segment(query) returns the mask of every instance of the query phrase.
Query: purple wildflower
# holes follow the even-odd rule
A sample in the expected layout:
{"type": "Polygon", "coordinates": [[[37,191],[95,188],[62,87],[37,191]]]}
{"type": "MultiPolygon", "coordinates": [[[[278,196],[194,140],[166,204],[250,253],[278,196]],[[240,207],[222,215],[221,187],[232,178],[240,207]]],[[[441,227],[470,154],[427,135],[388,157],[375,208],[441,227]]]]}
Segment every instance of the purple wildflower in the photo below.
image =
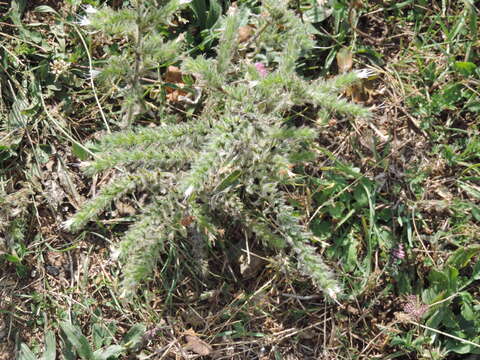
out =
{"type": "Polygon", "coordinates": [[[405,258],[405,253],[404,249],[403,244],[400,243],[397,247],[393,249],[392,254],[392,256],[396,259],[400,260],[405,258]]]}
{"type": "Polygon", "coordinates": [[[422,317],[427,311],[428,309],[428,305],[424,304],[420,301],[418,299],[416,295],[411,295],[407,296],[407,301],[404,305],[403,307],[403,311],[416,321],[419,321],[422,317]]]}
{"type": "Polygon", "coordinates": [[[254,65],[258,72],[261,76],[262,77],[264,77],[268,75],[268,71],[263,63],[257,62],[254,65]]]}

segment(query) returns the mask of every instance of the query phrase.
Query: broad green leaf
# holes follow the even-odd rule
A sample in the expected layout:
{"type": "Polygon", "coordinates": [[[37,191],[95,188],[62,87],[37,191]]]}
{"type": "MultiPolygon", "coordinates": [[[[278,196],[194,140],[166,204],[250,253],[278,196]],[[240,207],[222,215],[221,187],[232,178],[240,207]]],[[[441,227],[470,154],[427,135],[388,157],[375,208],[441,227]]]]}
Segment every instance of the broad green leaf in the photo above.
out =
{"type": "Polygon", "coordinates": [[[45,347],[45,351],[42,357],[42,360],[55,360],[56,358],[56,342],[55,335],[53,331],[48,331],[46,334],[45,339],[45,343],[46,343],[45,347]]]}
{"type": "Polygon", "coordinates": [[[435,329],[439,327],[439,326],[443,321],[444,317],[448,315],[448,307],[446,306],[442,306],[442,307],[435,311],[429,318],[426,323],[426,325],[430,327],[435,329]]]}
{"type": "Polygon", "coordinates": [[[328,238],[331,234],[331,229],[332,225],[331,222],[327,221],[323,221],[317,218],[316,218],[311,222],[310,227],[310,229],[313,233],[316,236],[322,239],[328,238]]]}
{"type": "MultiPolygon", "coordinates": [[[[457,345],[453,347],[449,347],[450,351],[460,354],[480,354],[480,349],[471,344],[458,342],[458,345],[457,345]]],[[[477,338],[475,342],[475,340],[472,342],[480,343],[480,338],[477,338]]],[[[477,358],[472,358],[475,359],[477,358]]]]}
{"type": "Polygon", "coordinates": [[[189,4],[190,7],[195,15],[195,17],[197,21],[197,26],[199,26],[201,30],[204,30],[206,26],[206,22],[207,18],[206,14],[208,13],[207,11],[206,4],[206,0],[192,0],[189,4]]]}
{"type": "Polygon", "coordinates": [[[353,195],[355,200],[356,200],[358,206],[361,207],[366,207],[368,204],[368,195],[365,190],[363,186],[358,186],[355,190],[353,195]]]}
{"type": "Polygon", "coordinates": [[[28,123],[29,118],[26,114],[25,110],[27,110],[31,107],[28,101],[19,95],[13,104],[12,109],[8,116],[7,121],[7,127],[10,131],[13,130],[26,127],[28,123]]]}
{"type": "Polygon", "coordinates": [[[92,327],[92,335],[94,347],[97,349],[107,345],[110,345],[112,342],[112,338],[111,334],[115,332],[115,325],[113,324],[113,328],[109,329],[106,325],[99,323],[95,323],[92,327]]]}
{"type": "Polygon", "coordinates": [[[472,112],[480,112],[480,101],[471,101],[473,102],[469,102],[467,106],[468,110],[472,112]]]}
{"type": "Polygon", "coordinates": [[[84,360],[94,360],[93,353],[92,349],[87,339],[81,332],[78,328],[67,322],[61,322],[60,325],[68,340],[76,350],[78,355],[84,360]]]}
{"type": "Polygon", "coordinates": [[[334,205],[331,205],[326,207],[326,211],[333,217],[331,218],[337,219],[341,218],[345,209],[345,204],[342,202],[337,201],[334,205]]]}
{"type": "Polygon", "coordinates": [[[480,244],[477,244],[466,247],[457,249],[447,260],[446,264],[454,267],[457,269],[461,269],[465,267],[470,261],[473,257],[480,253],[480,244]]]}
{"type": "Polygon", "coordinates": [[[430,281],[431,285],[436,287],[438,289],[447,289],[448,287],[448,279],[447,275],[443,272],[433,269],[429,272],[428,279],[430,281]]]}
{"type": "Polygon", "coordinates": [[[105,360],[112,359],[110,358],[116,359],[126,351],[126,347],[119,345],[112,345],[104,349],[100,349],[96,351],[95,351],[93,355],[95,360],[105,360]]]}
{"type": "Polygon", "coordinates": [[[36,360],[36,358],[34,354],[32,352],[27,345],[22,343],[20,347],[20,350],[18,360],[36,360]]]}
{"type": "Polygon", "coordinates": [[[25,10],[27,4],[27,0],[13,0],[11,3],[10,7],[9,12],[10,17],[15,25],[20,26],[22,26],[21,19],[22,16],[25,10]]]}
{"type": "Polygon", "coordinates": [[[209,29],[213,27],[216,23],[218,20],[220,16],[222,11],[222,7],[221,6],[217,0],[210,0],[210,5],[207,19],[206,20],[206,27],[209,29]]]}

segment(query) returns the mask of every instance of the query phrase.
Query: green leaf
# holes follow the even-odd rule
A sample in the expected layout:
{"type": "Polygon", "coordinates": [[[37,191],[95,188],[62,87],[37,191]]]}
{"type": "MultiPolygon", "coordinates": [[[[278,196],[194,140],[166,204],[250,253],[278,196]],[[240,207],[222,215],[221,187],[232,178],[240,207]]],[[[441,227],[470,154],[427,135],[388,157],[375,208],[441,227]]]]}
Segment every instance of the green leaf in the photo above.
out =
{"type": "Polygon", "coordinates": [[[475,280],[480,280],[480,259],[475,265],[472,272],[472,279],[475,280]]]}
{"type": "Polygon", "coordinates": [[[214,27],[220,16],[222,11],[222,7],[221,6],[217,0],[210,0],[210,5],[208,15],[206,21],[206,27],[209,29],[214,27]]]}
{"type": "Polygon", "coordinates": [[[72,146],[72,153],[81,160],[84,161],[88,159],[90,155],[85,149],[85,148],[81,146],[76,143],[75,142],[72,146]]]}
{"type": "Polygon", "coordinates": [[[18,256],[10,254],[5,254],[5,258],[6,260],[16,264],[20,264],[21,263],[21,259],[18,256]]]}
{"type": "Polygon", "coordinates": [[[468,110],[472,112],[480,112],[480,101],[471,101],[473,102],[469,102],[467,106],[468,110]]]}
{"type": "Polygon", "coordinates": [[[447,306],[443,306],[440,308],[432,314],[427,321],[426,324],[428,326],[435,329],[439,327],[439,325],[443,322],[443,318],[448,315],[448,310],[447,306]]]}
{"type": "Polygon", "coordinates": [[[58,16],[59,16],[59,13],[51,7],[47,5],[39,5],[41,6],[37,6],[34,10],[34,12],[45,13],[52,13],[58,16]]]}
{"type": "Polygon", "coordinates": [[[126,347],[119,345],[112,345],[104,349],[100,349],[96,351],[95,351],[93,355],[95,360],[108,360],[112,358],[116,359],[126,351],[126,347]]]}
{"type": "Polygon", "coordinates": [[[26,344],[22,343],[20,347],[20,350],[18,360],[36,360],[36,358],[35,356],[26,344]]]}
{"type": "Polygon", "coordinates": [[[303,13],[303,19],[307,22],[314,23],[318,23],[323,21],[329,17],[330,17],[333,11],[334,10],[329,7],[324,5],[318,5],[316,1],[313,4],[312,8],[304,12],[303,13]]]}
{"type": "Polygon", "coordinates": [[[480,191],[477,189],[465,183],[459,181],[458,183],[460,188],[461,188],[467,192],[470,195],[478,199],[480,199],[480,191]]]}
{"type": "MultiPolygon", "coordinates": [[[[480,348],[476,347],[473,345],[465,343],[460,343],[459,341],[458,345],[451,347],[449,347],[450,351],[460,354],[479,354],[480,352],[480,348]]],[[[477,343],[480,339],[478,338],[477,338],[477,343]]]]}
{"type": "Polygon", "coordinates": [[[53,331],[48,331],[46,334],[45,339],[45,343],[46,343],[45,347],[45,351],[42,357],[42,360],[55,360],[56,358],[56,342],[55,335],[53,331]]]}
{"type": "Polygon", "coordinates": [[[15,25],[20,26],[22,25],[21,20],[21,18],[25,10],[27,4],[27,0],[13,0],[10,7],[9,12],[10,17],[15,25]]]}
{"type": "Polygon", "coordinates": [[[474,63],[470,62],[468,62],[456,61],[454,64],[454,69],[459,73],[465,76],[467,76],[472,75],[475,71],[477,67],[474,63]]]}
{"type": "Polygon", "coordinates": [[[193,12],[197,21],[197,26],[202,30],[204,30],[206,26],[205,27],[206,23],[207,16],[206,18],[207,11],[206,4],[206,0],[192,0],[189,4],[189,5],[193,12]]]}
{"type": "Polygon", "coordinates": [[[461,295],[462,300],[461,309],[461,313],[465,320],[470,321],[474,321],[478,318],[477,312],[475,312],[472,306],[472,295],[467,292],[462,292],[461,295]]]}
{"type": "Polygon", "coordinates": [[[125,335],[121,343],[126,347],[130,348],[134,347],[141,342],[143,335],[145,334],[146,328],[144,324],[138,323],[140,324],[135,324],[125,335]]]}
{"type": "Polygon", "coordinates": [[[68,340],[72,345],[75,349],[80,357],[84,360],[94,360],[93,352],[91,347],[87,339],[81,332],[78,328],[67,322],[61,322],[60,325],[68,340]]]}
{"type": "Polygon", "coordinates": [[[345,209],[345,204],[342,202],[337,201],[334,205],[330,205],[326,207],[326,210],[332,218],[336,219],[340,219],[342,216],[345,209]]]}
{"type": "Polygon", "coordinates": [[[412,292],[412,287],[410,278],[406,272],[399,272],[397,280],[397,283],[399,294],[411,294],[412,292]]]}
{"type": "Polygon", "coordinates": [[[361,207],[366,207],[368,204],[368,196],[363,186],[358,186],[355,190],[353,195],[355,200],[356,200],[358,206],[361,207]]]}
{"type": "Polygon", "coordinates": [[[240,170],[235,170],[232,172],[223,179],[221,183],[217,186],[214,192],[220,192],[233,185],[237,183],[239,178],[242,173],[240,170]]]}
{"type": "Polygon", "coordinates": [[[468,264],[472,257],[473,257],[480,253],[480,244],[477,244],[458,249],[449,257],[446,263],[448,265],[455,267],[456,269],[460,269],[464,268],[468,264]]]}
{"type": "Polygon", "coordinates": [[[385,63],[383,59],[381,54],[374,50],[369,48],[363,48],[358,50],[357,50],[356,54],[359,55],[364,56],[373,64],[379,66],[383,66],[385,63]]]}
{"type": "Polygon", "coordinates": [[[435,286],[440,289],[446,289],[448,286],[448,279],[445,273],[434,269],[432,269],[428,275],[428,279],[432,285],[433,286],[435,286]]]}
{"type": "Polygon", "coordinates": [[[101,348],[101,347],[106,345],[110,345],[112,341],[111,334],[114,333],[115,329],[113,328],[109,330],[106,325],[98,323],[94,323],[92,327],[92,333],[93,343],[95,348],[101,348]]]}
{"type": "Polygon", "coordinates": [[[332,225],[331,222],[323,221],[317,218],[316,218],[311,222],[310,227],[310,229],[314,235],[322,239],[328,238],[331,234],[331,229],[332,225]]]}

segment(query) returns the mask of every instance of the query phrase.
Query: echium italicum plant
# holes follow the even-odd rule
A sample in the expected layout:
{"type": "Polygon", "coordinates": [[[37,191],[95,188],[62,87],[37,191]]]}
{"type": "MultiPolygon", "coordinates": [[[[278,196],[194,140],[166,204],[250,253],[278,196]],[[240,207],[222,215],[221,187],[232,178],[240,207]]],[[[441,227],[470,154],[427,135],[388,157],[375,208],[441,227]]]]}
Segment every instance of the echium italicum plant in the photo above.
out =
{"type": "MultiPolygon", "coordinates": [[[[157,127],[134,127],[106,135],[94,145],[96,157],[85,165],[85,174],[93,175],[115,167],[121,174],[106,186],[65,224],[68,229],[77,231],[99,216],[116,200],[140,189],[149,189],[150,200],[124,235],[119,247],[119,260],[124,263],[122,286],[124,296],[133,294],[140,282],[150,275],[168,245],[192,237],[201,237],[205,242],[213,240],[225,223],[219,224],[218,219],[231,219],[230,223],[270,247],[289,250],[303,270],[318,288],[335,300],[342,292],[334,274],[311,244],[313,236],[298,213],[288,202],[285,189],[296,182],[295,165],[314,158],[313,148],[318,134],[314,127],[286,124],[285,115],[295,105],[314,105],[323,113],[327,110],[353,116],[368,116],[367,110],[340,97],[339,92],[354,82],[369,75],[367,71],[352,72],[327,80],[306,81],[295,72],[298,58],[314,46],[304,25],[287,7],[286,1],[263,0],[261,15],[248,20],[255,23],[258,32],[250,41],[255,41],[257,54],[267,51],[278,52],[271,64],[259,64],[240,56],[237,32],[249,12],[241,9],[223,18],[215,57],[182,57],[182,72],[193,76],[202,93],[203,111],[193,120],[173,121],[167,117],[157,127]]],[[[159,53],[167,53],[178,45],[161,41],[158,33],[140,35],[139,16],[135,9],[112,10],[106,8],[91,12],[94,19],[86,21],[97,29],[116,35],[128,32],[134,37],[143,37],[142,45],[134,49],[125,49],[125,53],[110,61],[99,78],[115,76],[136,91],[138,102],[142,103],[140,73],[132,64],[132,60],[144,68],[154,59],[147,44],[157,41],[159,53]]],[[[163,11],[144,7],[142,16],[150,14],[149,22],[157,21],[154,14],[165,15],[163,11]]],[[[165,4],[171,15],[179,5],[176,0],[165,4]]]]}

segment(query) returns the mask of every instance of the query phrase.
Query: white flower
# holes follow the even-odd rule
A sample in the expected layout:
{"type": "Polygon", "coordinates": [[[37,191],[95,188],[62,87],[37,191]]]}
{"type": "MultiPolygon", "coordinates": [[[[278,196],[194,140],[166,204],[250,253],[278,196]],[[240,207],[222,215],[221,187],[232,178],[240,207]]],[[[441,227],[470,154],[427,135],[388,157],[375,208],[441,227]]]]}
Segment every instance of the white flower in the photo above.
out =
{"type": "Polygon", "coordinates": [[[191,185],[185,190],[184,194],[185,198],[187,198],[192,194],[194,190],[194,187],[195,186],[191,185]]]}
{"type": "Polygon", "coordinates": [[[191,2],[191,0],[180,0],[179,3],[180,5],[187,4],[191,2]]]}
{"type": "Polygon", "coordinates": [[[98,12],[98,9],[95,8],[91,5],[85,5],[87,6],[83,6],[83,10],[84,8],[85,13],[90,14],[94,14],[98,12]]]}
{"type": "Polygon", "coordinates": [[[95,79],[101,72],[101,71],[93,69],[90,69],[89,74],[89,79],[95,79]]]}
{"type": "Polygon", "coordinates": [[[360,70],[355,70],[355,72],[359,78],[364,79],[368,78],[376,74],[376,72],[370,69],[362,69],[360,70]]]}
{"type": "Polygon", "coordinates": [[[116,261],[117,261],[121,253],[121,251],[119,247],[112,246],[111,248],[111,252],[110,256],[111,260],[116,261]]]}
{"type": "Polygon", "coordinates": [[[341,293],[341,288],[337,285],[336,285],[331,288],[326,289],[326,292],[330,298],[336,302],[338,304],[340,304],[337,299],[337,295],[341,293]]]}
{"type": "Polygon", "coordinates": [[[90,19],[86,16],[81,16],[83,17],[80,17],[78,21],[76,23],[81,26],[89,26],[91,23],[90,19]]]}
{"type": "Polygon", "coordinates": [[[62,223],[61,227],[66,230],[70,230],[74,222],[73,218],[71,218],[67,220],[62,223]]]}

